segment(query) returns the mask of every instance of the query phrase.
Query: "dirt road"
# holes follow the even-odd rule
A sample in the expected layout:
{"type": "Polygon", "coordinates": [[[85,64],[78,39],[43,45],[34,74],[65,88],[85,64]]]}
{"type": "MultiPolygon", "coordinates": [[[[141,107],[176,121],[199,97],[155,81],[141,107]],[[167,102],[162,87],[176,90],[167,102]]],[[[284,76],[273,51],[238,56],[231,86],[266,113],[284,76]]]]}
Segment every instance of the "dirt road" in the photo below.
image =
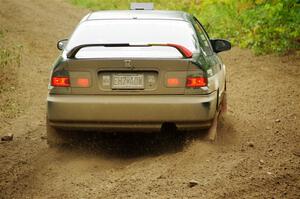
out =
{"type": "Polygon", "coordinates": [[[300,198],[300,90],[300,58],[292,55],[283,57],[267,56],[255,57],[247,50],[234,49],[222,55],[228,69],[228,112],[220,129],[217,142],[212,144],[201,140],[201,135],[196,133],[178,134],[159,137],[152,135],[102,135],[89,134],[86,139],[78,138],[78,146],[59,149],[48,149],[45,138],[45,102],[50,66],[58,54],[55,46],[57,40],[68,36],[79,20],[87,11],[70,5],[61,0],[0,0],[0,28],[5,30],[5,43],[23,45],[21,66],[16,79],[18,86],[14,92],[5,94],[17,100],[21,112],[17,118],[0,118],[0,135],[14,133],[14,140],[10,142],[0,142],[0,198],[300,198]],[[190,180],[195,180],[200,183],[193,187],[188,187],[190,180]]]}

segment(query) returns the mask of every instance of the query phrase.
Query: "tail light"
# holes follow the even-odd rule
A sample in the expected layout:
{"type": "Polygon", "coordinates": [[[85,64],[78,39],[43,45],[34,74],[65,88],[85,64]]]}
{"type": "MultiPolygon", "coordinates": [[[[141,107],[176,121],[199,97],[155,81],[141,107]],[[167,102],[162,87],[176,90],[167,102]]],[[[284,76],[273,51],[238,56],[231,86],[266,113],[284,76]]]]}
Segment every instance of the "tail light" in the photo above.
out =
{"type": "Polygon", "coordinates": [[[207,86],[207,78],[203,77],[188,77],[186,81],[186,87],[191,88],[203,87],[207,86]]]}
{"type": "Polygon", "coordinates": [[[57,77],[52,77],[51,81],[51,85],[55,87],[70,87],[70,78],[67,76],[61,76],[57,77]]]}

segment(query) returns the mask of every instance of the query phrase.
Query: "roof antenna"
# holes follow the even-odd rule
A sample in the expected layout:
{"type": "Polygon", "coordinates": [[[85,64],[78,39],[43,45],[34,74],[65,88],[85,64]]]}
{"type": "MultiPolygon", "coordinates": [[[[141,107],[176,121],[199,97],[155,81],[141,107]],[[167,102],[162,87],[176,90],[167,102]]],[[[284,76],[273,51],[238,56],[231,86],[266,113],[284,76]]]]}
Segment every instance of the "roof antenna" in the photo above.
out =
{"type": "Polygon", "coordinates": [[[154,4],[152,3],[131,3],[130,8],[132,10],[154,10],[154,4]]]}

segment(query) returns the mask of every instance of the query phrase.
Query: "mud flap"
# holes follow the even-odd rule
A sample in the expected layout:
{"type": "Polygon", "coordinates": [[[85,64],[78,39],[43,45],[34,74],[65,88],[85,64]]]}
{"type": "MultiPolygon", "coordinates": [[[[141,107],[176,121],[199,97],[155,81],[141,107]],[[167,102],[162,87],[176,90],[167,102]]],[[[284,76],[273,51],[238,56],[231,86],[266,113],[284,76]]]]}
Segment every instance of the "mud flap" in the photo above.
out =
{"type": "Polygon", "coordinates": [[[211,126],[208,130],[205,140],[213,142],[216,140],[217,134],[218,120],[219,114],[220,116],[220,111],[217,111],[215,115],[211,126]]]}
{"type": "Polygon", "coordinates": [[[221,104],[221,108],[220,111],[221,109],[221,114],[224,115],[227,111],[227,98],[226,91],[223,96],[223,98],[221,104]]]}
{"type": "Polygon", "coordinates": [[[227,102],[226,93],[224,93],[221,104],[220,105],[215,115],[211,126],[208,130],[205,140],[212,142],[214,142],[215,141],[217,137],[218,125],[219,117],[220,117],[227,112],[227,102]]]}

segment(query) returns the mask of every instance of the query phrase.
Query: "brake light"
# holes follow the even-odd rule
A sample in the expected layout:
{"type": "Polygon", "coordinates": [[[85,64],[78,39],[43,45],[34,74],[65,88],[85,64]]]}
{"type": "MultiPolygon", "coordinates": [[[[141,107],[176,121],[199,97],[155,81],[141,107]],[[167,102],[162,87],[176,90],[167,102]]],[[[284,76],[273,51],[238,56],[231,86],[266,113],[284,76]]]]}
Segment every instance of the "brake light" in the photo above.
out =
{"type": "Polygon", "coordinates": [[[188,77],[186,83],[186,87],[194,88],[199,87],[203,87],[207,86],[207,78],[203,77],[188,77]]]}
{"type": "Polygon", "coordinates": [[[77,82],[76,82],[78,86],[83,87],[89,87],[89,79],[85,78],[81,78],[77,79],[77,82]]]}
{"type": "Polygon", "coordinates": [[[69,77],[52,77],[51,81],[51,85],[55,87],[69,87],[70,85],[70,81],[69,77]]]}

